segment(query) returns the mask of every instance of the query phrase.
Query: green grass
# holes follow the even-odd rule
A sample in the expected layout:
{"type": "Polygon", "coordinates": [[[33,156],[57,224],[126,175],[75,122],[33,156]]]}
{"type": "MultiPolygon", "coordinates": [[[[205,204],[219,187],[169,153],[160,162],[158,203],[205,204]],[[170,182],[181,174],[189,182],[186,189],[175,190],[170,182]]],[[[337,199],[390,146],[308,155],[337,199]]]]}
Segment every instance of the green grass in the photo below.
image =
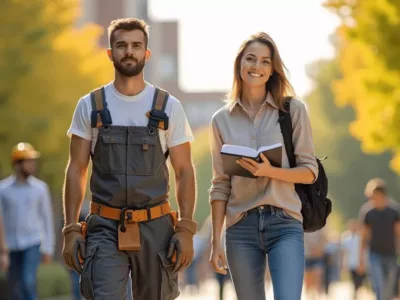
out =
{"type": "Polygon", "coordinates": [[[40,265],[38,273],[38,295],[40,299],[48,297],[52,297],[62,295],[67,295],[71,293],[70,279],[67,271],[65,267],[59,263],[54,263],[47,265],[40,265]]]}
{"type": "MultiPolygon", "coordinates": [[[[39,299],[51,297],[67,295],[71,294],[71,288],[69,275],[66,269],[62,264],[57,262],[54,262],[48,265],[40,265],[38,271],[37,286],[37,290],[39,299]]],[[[1,272],[0,277],[1,284],[6,283],[6,278],[5,273],[1,272]]]]}

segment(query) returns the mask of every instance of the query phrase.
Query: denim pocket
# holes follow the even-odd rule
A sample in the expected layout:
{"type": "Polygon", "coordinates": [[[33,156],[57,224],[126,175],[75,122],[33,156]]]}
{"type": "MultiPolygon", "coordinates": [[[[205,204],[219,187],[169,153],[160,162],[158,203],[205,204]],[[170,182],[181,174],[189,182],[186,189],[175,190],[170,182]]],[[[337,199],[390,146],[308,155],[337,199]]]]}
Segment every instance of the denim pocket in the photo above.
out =
{"type": "Polygon", "coordinates": [[[174,264],[171,260],[167,258],[167,252],[159,252],[158,255],[160,259],[161,263],[162,280],[161,289],[161,300],[172,300],[177,298],[180,294],[178,286],[178,272],[173,272],[173,268],[174,264]]]}
{"type": "Polygon", "coordinates": [[[86,257],[84,261],[83,269],[81,274],[81,278],[80,287],[82,295],[87,299],[94,299],[93,280],[93,263],[98,246],[94,245],[95,246],[89,246],[86,250],[86,257]]]}
{"type": "Polygon", "coordinates": [[[279,219],[286,221],[294,220],[299,221],[296,219],[285,211],[285,210],[281,208],[277,208],[275,212],[275,216],[279,219]]]}

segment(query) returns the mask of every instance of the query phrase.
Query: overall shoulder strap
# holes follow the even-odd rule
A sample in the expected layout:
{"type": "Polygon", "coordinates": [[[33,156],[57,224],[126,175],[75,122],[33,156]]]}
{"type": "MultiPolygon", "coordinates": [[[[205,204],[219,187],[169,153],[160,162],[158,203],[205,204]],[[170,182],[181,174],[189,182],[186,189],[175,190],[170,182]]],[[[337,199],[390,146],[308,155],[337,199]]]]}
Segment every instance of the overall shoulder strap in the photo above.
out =
{"type": "Polygon", "coordinates": [[[91,102],[92,106],[91,121],[91,127],[94,128],[104,127],[108,126],[112,124],[112,121],[110,113],[107,107],[107,102],[106,102],[104,86],[103,87],[93,90],[90,94],[91,102]]]}
{"type": "Polygon", "coordinates": [[[156,87],[154,95],[153,100],[151,111],[147,112],[146,116],[147,115],[149,119],[148,126],[149,129],[154,131],[157,128],[164,130],[168,130],[169,119],[165,111],[169,96],[168,92],[157,87],[156,87]]]}
{"type": "Polygon", "coordinates": [[[291,117],[290,112],[290,98],[286,98],[286,100],[284,106],[287,112],[283,111],[279,109],[279,117],[278,121],[280,124],[282,134],[285,146],[286,151],[290,166],[292,168],[296,167],[296,161],[294,153],[294,148],[292,138],[293,134],[293,130],[291,117]]]}

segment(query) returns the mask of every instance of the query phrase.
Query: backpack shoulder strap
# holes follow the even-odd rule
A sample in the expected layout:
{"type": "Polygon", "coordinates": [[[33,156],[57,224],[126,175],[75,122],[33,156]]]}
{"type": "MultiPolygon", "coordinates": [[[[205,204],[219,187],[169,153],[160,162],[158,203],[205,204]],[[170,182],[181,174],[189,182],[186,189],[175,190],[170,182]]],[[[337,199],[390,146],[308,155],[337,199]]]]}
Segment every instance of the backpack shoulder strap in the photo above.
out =
{"type": "Polygon", "coordinates": [[[106,127],[112,124],[112,121],[110,113],[107,107],[107,104],[105,96],[105,92],[104,87],[102,87],[92,91],[90,94],[92,108],[91,119],[91,127],[93,128],[106,127]]]}
{"type": "Polygon", "coordinates": [[[168,129],[169,122],[169,118],[165,112],[165,110],[168,100],[169,96],[168,92],[157,87],[156,87],[153,99],[152,107],[150,111],[146,113],[147,117],[149,118],[148,127],[149,129],[154,131],[157,128],[164,130],[168,129]]]}
{"type": "Polygon", "coordinates": [[[287,111],[287,112],[284,111],[279,109],[279,117],[278,121],[280,124],[282,134],[286,151],[290,166],[292,168],[296,167],[296,161],[294,153],[294,148],[292,138],[293,134],[293,130],[291,117],[290,112],[290,98],[287,97],[285,102],[284,107],[287,111]]]}

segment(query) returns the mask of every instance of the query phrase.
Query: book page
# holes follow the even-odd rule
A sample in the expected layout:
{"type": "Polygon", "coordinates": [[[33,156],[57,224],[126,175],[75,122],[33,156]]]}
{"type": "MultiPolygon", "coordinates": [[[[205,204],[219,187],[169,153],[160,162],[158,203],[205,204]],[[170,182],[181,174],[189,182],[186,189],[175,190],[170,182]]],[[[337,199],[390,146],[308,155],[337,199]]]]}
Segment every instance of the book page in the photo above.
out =
{"type": "Polygon", "coordinates": [[[255,158],[259,155],[258,154],[257,150],[252,149],[248,147],[233,145],[226,144],[222,146],[221,153],[229,154],[238,156],[242,156],[255,158]]]}
{"type": "Polygon", "coordinates": [[[274,144],[269,146],[264,146],[260,147],[257,151],[258,151],[258,153],[264,152],[269,150],[277,148],[282,147],[282,143],[276,143],[278,144],[274,144]]]}

